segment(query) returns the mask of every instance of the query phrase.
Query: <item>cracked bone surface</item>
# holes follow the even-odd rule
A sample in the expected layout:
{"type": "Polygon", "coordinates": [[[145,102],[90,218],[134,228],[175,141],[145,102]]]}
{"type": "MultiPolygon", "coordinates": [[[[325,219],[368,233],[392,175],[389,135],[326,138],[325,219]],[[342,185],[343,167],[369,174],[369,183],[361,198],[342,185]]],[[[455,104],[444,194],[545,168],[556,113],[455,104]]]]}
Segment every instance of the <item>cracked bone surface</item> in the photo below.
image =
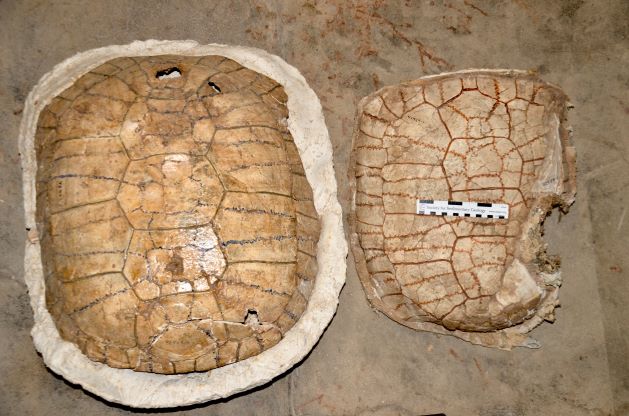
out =
{"type": "Polygon", "coordinates": [[[223,56],[182,57],[164,56],[113,59],[86,73],[49,103],[40,114],[35,139],[37,155],[37,219],[46,284],[46,304],[63,339],[74,342],[88,358],[118,368],[169,374],[208,370],[252,357],[277,344],[303,313],[317,274],[316,249],[320,224],[300,158],[287,125],[286,95],[282,85],[223,56]]]}
{"type": "Polygon", "coordinates": [[[503,70],[478,70],[444,74],[385,88],[361,100],[354,138],[350,176],[353,198],[350,218],[353,250],[360,279],[372,306],[396,321],[412,328],[453,335],[477,344],[508,349],[517,346],[537,346],[525,334],[544,320],[552,320],[561,281],[558,259],[546,254],[546,245],[542,239],[543,221],[555,205],[566,210],[575,199],[575,155],[565,123],[567,98],[559,89],[523,72],[503,70]],[[448,200],[509,204],[510,214],[508,220],[416,215],[417,199],[448,200]]]}

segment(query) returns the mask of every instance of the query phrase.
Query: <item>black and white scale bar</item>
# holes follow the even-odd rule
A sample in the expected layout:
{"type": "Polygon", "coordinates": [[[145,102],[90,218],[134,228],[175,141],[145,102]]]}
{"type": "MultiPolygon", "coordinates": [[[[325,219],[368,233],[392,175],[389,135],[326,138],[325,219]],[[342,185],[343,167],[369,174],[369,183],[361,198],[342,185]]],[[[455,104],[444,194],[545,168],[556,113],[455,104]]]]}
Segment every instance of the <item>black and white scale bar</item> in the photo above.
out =
{"type": "Polygon", "coordinates": [[[444,201],[427,200],[417,200],[417,214],[424,215],[449,216],[455,216],[477,218],[508,219],[509,213],[509,206],[505,204],[478,202],[444,201]]]}

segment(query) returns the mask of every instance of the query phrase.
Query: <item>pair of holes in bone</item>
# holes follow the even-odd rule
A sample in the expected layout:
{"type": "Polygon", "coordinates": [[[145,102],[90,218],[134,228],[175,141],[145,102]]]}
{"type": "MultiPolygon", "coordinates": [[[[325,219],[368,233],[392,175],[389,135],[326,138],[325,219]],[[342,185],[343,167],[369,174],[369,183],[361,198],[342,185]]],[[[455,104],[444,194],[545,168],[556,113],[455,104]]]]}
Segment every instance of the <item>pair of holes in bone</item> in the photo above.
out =
{"type": "MultiPolygon", "coordinates": [[[[163,70],[157,71],[155,75],[157,79],[161,80],[164,79],[170,79],[179,78],[181,75],[181,70],[177,67],[172,67],[163,70]]],[[[215,83],[209,80],[207,82],[212,89],[218,93],[222,93],[220,87],[215,83]]]]}

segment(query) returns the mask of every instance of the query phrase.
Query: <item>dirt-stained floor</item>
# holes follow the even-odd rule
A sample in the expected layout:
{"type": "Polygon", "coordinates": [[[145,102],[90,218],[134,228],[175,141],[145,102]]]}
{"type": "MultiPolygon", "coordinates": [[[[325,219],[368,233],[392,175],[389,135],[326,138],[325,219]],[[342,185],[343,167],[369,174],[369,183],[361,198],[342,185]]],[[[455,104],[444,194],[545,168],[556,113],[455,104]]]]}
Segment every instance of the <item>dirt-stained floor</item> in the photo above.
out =
{"type": "Polygon", "coordinates": [[[23,245],[25,239],[17,133],[25,97],[41,76],[59,62],[82,50],[141,39],[181,39],[256,46],[277,54],[299,69],[321,99],[335,151],[336,170],[342,206],[347,210],[349,202],[347,171],[354,114],[358,100],[382,86],[448,70],[471,68],[515,68],[536,71],[544,79],[562,86],[575,105],[570,115],[578,157],[578,200],[568,216],[553,215],[546,222],[546,236],[551,252],[562,256],[564,283],[556,324],[544,324],[532,333],[544,346],[538,350],[498,351],[471,345],[453,338],[414,332],[369,309],[351,259],[338,313],[315,349],[299,366],[266,386],[224,401],[171,412],[189,415],[312,415],[411,416],[428,414],[500,416],[547,415],[629,415],[629,307],[629,213],[629,88],[629,2],[621,0],[504,1],[492,0],[440,0],[428,1],[342,0],[156,1],[135,0],[85,1],[0,0],[0,309],[0,415],[130,415],[134,410],[108,404],[48,372],[30,341],[32,316],[22,274],[23,245]]]}

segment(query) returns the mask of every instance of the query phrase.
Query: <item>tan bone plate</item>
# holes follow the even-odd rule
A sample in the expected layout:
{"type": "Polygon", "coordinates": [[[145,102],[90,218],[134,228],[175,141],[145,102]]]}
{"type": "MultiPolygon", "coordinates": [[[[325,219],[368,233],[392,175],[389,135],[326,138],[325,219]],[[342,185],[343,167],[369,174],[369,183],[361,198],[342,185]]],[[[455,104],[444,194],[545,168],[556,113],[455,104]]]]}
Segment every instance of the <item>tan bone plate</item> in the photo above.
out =
{"type": "Polygon", "coordinates": [[[507,349],[517,346],[539,346],[525,334],[544,320],[552,320],[561,281],[558,259],[546,254],[546,245],[542,239],[542,223],[554,206],[567,210],[575,196],[575,155],[565,123],[567,99],[561,90],[521,71],[501,70],[471,70],[438,75],[384,88],[362,100],[358,111],[349,177],[353,192],[351,219],[351,241],[360,279],[372,306],[398,322],[415,329],[453,335],[477,344],[507,349]]]}
{"type": "Polygon", "coordinates": [[[310,351],[334,314],[345,275],[346,247],[332,164],[332,149],[318,99],[297,70],[278,58],[258,49],[220,45],[200,45],[191,41],[147,41],[86,51],[70,58],[45,75],[28,97],[21,129],[26,220],[32,235],[25,252],[26,279],[35,315],[33,338],[47,365],[63,377],[108,400],[136,407],[175,407],[224,397],[261,385],[289,369],[310,351]]]}

